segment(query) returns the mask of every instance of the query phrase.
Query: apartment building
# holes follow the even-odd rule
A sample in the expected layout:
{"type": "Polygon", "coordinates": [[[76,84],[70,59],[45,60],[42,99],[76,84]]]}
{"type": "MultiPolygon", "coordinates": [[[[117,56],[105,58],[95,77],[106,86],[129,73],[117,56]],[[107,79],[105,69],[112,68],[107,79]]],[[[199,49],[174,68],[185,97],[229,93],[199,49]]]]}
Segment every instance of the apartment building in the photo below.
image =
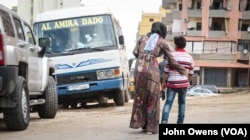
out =
{"type": "Polygon", "coordinates": [[[182,35],[187,39],[187,44],[186,49],[194,58],[195,62],[197,81],[195,82],[202,84],[207,84],[216,85],[219,87],[237,87],[241,86],[248,87],[250,84],[250,65],[249,61],[250,57],[250,0],[162,0],[162,7],[171,11],[170,13],[166,13],[165,17],[162,18],[162,22],[166,24],[168,31],[166,40],[171,43],[173,40],[173,36],[182,35]]]}
{"type": "Polygon", "coordinates": [[[27,21],[31,23],[29,24],[33,24],[33,20],[38,14],[49,11],[57,9],[67,8],[72,7],[80,6],[82,5],[82,1],[80,0],[18,0],[18,4],[17,13],[23,16],[23,18],[27,21]]]}
{"type": "Polygon", "coordinates": [[[138,27],[137,40],[142,36],[147,35],[147,33],[149,33],[151,29],[152,23],[159,21],[161,21],[161,17],[159,13],[142,13],[141,21],[139,23],[138,27]]]}
{"type": "MultiPolygon", "coordinates": [[[[163,17],[165,16],[168,11],[169,10],[162,8],[160,5],[159,9],[159,13],[148,13],[146,12],[142,13],[141,20],[138,25],[138,31],[136,37],[137,37],[136,40],[139,40],[139,38],[146,35],[151,31],[152,23],[156,22],[160,22],[162,18],[163,17]]],[[[161,57],[156,59],[158,59],[158,62],[162,61],[163,57],[161,57]]]]}
{"type": "Polygon", "coordinates": [[[162,16],[163,17],[165,16],[167,12],[169,12],[168,10],[163,8],[160,5],[159,9],[159,13],[153,13],[143,12],[141,18],[141,20],[138,25],[137,40],[142,36],[146,35],[149,31],[150,33],[151,27],[153,22],[157,22],[162,20],[162,16]]]}

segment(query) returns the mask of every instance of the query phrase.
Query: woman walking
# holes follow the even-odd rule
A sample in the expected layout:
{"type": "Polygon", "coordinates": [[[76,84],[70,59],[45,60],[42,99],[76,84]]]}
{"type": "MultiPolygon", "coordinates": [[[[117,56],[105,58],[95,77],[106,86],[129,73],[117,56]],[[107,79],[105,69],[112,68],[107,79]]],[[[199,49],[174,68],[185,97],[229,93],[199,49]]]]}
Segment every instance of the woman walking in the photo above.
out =
{"type": "Polygon", "coordinates": [[[170,64],[172,68],[177,70],[182,74],[186,74],[185,68],[180,65],[175,61],[171,55],[170,50],[168,46],[165,42],[166,32],[166,26],[160,22],[156,22],[152,24],[151,30],[150,37],[146,36],[142,38],[140,43],[137,44],[133,51],[133,53],[137,59],[135,70],[135,96],[132,111],[131,119],[130,124],[130,128],[136,129],[141,128],[149,134],[154,134],[158,133],[158,129],[160,110],[160,76],[157,58],[163,55],[165,55],[169,64],[170,64]]]}

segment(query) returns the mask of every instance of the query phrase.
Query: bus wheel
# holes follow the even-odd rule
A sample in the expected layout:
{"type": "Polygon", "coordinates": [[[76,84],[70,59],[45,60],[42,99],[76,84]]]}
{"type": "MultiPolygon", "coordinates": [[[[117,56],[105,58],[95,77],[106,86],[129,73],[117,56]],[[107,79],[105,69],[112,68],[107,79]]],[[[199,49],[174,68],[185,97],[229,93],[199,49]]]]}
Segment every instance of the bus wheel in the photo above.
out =
{"type": "Polygon", "coordinates": [[[123,90],[119,90],[115,93],[114,98],[114,102],[115,102],[117,106],[123,106],[125,101],[124,92],[123,90]]]}
{"type": "Polygon", "coordinates": [[[125,98],[125,102],[128,102],[130,99],[130,94],[128,89],[126,89],[124,93],[125,98]]]}

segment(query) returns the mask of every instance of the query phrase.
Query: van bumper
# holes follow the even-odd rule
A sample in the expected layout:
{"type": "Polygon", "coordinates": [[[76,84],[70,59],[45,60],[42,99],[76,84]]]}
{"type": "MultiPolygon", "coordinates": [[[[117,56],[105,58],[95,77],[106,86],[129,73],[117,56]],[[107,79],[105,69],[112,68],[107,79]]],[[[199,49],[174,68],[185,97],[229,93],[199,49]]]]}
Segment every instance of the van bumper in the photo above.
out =
{"type": "MultiPolygon", "coordinates": [[[[122,89],[122,80],[121,78],[119,79],[114,79],[99,81],[86,82],[83,84],[89,84],[89,88],[87,89],[72,91],[68,91],[68,86],[70,86],[70,84],[65,85],[61,85],[57,86],[57,91],[59,96],[64,95],[71,95],[91,93],[98,92],[102,91],[104,94],[104,91],[114,90],[118,89],[122,89]]],[[[74,83],[77,84],[82,84],[80,83],[74,83]]]]}

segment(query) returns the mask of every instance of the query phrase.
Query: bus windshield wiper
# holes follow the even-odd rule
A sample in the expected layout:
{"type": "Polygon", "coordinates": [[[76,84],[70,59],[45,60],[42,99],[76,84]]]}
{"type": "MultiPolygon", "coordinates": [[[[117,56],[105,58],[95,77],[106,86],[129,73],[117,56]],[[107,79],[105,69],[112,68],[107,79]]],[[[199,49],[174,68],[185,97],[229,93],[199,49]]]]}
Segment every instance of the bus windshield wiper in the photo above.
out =
{"type": "Polygon", "coordinates": [[[69,55],[73,55],[73,53],[71,52],[58,52],[48,51],[44,53],[51,54],[56,54],[69,55]]]}
{"type": "Polygon", "coordinates": [[[104,51],[104,49],[98,48],[91,48],[92,50],[99,51],[104,51]]]}

